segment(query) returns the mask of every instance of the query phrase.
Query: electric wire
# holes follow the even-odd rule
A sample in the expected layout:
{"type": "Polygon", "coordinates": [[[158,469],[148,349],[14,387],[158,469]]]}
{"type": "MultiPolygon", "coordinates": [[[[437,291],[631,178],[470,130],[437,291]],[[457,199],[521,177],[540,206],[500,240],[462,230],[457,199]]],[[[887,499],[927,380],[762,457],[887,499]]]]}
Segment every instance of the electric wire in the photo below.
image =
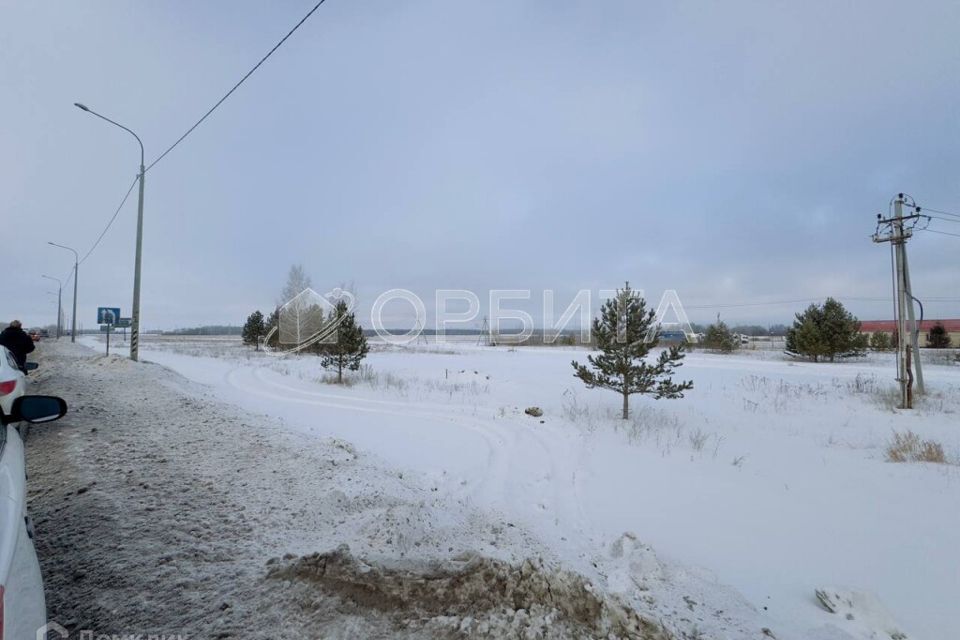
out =
{"type": "Polygon", "coordinates": [[[193,125],[169,147],[146,167],[147,172],[167,155],[198,127],[204,121],[228,98],[295,32],[304,24],[326,0],[319,0],[307,14],[272,48],[222,97],[193,125]]]}
{"type": "Polygon", "coordinates": [[[951,212],[949,211],[940,210],[928,207],[921,206],[921,211],[929,211],[931,212],[955,217],[960,218],[960,213],[951,212]]]}
{"type": "Polygon", "coordinates": [[[934,219],[948,222],[953,223],[960,223],[960,218],[953,218],[938,216],[932,216],[924,214],[924,215],[929,221],[934,219]]]}
{"type": "MultiPolygon", "coordinates": [[[[145,172],[153,167],[177,146],[218,108],[228,98],[296,31],[300,28],[326,0],[319,0],[307,14],[289,30],[287,34],[279,41],[222,97],[195,123],[169,147],[146,167],[145,172]]],[[[83,263],[93,252],[97,247],[118,216],[139,178],[139,175],[132,183],[115,212],[109,220],[105,227],[91,247],[78,263],[83,263]]]]}
{"type": "Polygon", "coordinates": [[[96,240],[84,256],[79,261],[80,264],[84,263],[87,259],[97,247],[116,219],[137,183],[139,179],[138,175],[131,184],[119,205],[105,227],[96,240]]]}
{"type": "Polygon", "coordinates": [[[926,228],[923,228],[918,230],[947,236],[960,237],[960,234],[956,233],[953,233],[926,228]]]}

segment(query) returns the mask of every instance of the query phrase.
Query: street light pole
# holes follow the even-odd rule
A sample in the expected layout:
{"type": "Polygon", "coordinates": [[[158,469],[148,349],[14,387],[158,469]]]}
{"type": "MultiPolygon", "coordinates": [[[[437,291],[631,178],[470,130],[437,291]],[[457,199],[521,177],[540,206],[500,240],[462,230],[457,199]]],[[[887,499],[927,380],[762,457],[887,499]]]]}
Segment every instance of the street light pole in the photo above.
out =
{"type": "Polygon", "coordinates": [[[71,342],[76,342],[77,301],[78,279],[78,271],[79,257],[77,252],[75,249],[51,242],[47,243],[51,245],[60,248],[68,250],[73,252],[75,256],[74,281],[73,306],[73,312],[71,328],[71,342]]]}
{"type": "MultiPolygon", "coordinates": [[[[45,292],[49,295],[53,296],[58,297],[58,314],[59,312],[59,297],[58,293],[57,293],[50,291],[45,292]]],[[[56,338],[59,339],[59,330],[60,326],[58,321],[56,333],[56,338]]]]}
{"type": "Polygon", "coordinates": [[[138,361],[138,351],[140,319],[140,299],[141,277],[143,222],[145,168],[142,153],[140,168],[137,228],[133,301],[131,323],[130,357],[133,361],[138,361]]]}
{"type": "Polygon", "coordinates": [[[143,218],[144,198],[145,158],[143,143],[137,134],[127,127],[104,116],[79,103],[74,103],[76,107],[118,127],[130,133],[137,141],[141,150],[141,160],[139,174],[139,193],[135,264],[134,286],[131,322],[130,357],[133,361],[138,361],[139,341],[141,272],[142,252],[143,218]]]}
{"type": "Polygon", "coordinates": [[[61,338],[62,329],[61,325],[62,311],[62,282],[57,278],[51,277],[46,275],[42,275],[43,278],[53,280],[58,282],[58,300],[57,323],[57,339],[61,338]]]}

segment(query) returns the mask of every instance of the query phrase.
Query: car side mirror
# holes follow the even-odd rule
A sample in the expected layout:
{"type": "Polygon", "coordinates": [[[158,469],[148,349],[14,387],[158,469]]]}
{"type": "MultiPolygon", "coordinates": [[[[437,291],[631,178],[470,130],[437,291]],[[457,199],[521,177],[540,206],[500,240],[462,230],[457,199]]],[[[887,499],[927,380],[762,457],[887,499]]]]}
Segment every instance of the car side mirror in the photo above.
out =
{"type": "Polygon", "coordinates": [[[39,366],[39,364],[35,362],[27,362],[26,365],[26,370],[28,371],[32,371],[36,370],[39,366]]]}
{"type": "Polygon", "coordinates": [[[12,405],[10,414],[2,417],[3,424],[7,424],[20,421],[25,421],[29,423],[39,423],[55,421],[67,413],[67,403],[61,398],[53,396],[25,395],[15,399],[12,405]]]}

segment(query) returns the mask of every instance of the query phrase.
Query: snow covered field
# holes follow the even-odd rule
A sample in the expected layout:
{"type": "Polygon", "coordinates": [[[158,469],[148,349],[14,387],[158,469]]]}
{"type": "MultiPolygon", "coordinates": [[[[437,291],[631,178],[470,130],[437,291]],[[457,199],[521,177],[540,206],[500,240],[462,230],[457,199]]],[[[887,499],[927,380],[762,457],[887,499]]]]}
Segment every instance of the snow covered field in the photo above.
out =
{"type": "MultiPolygon", "coordinates": [[[[779,639],[891,638],[899,628],[912,639],[955,638],[960,622],[956,604],[960,583],[960,366],[928,365],[924,372],[930,392],[915,412],[895,411],[892,355],[834,364],[786,362],[777,353],[690,354],[679,374],[696,385],[684,400],[658,402],[634,396],[631,421],[619,421],[619,398],[610,392],[586,389],[572,376],[571,359],[583,360],[586,352],[571,348],[497,348],[454,345],[374,349],[366,361],[369,368],[349,387],[329,385],[314,356],[277,358],[253,351],[228,338],[146,338],[141,345],[142,358],[171,368],[231,405],[279,419],[291,431],[320,438],[337,437],[376,457],[430,494],[496,514],[530,533],[572,569],[600,582],[681,633],[720,638],[761,637],[763,627],[779,639]],[[894,432],[908,430],[942,443],[951,464],[887,463],[884,451],[894,432]],[[815,589],[851,590],[852,618],[828,612],[817,603],[815,589]],[[542,418],[523,415],[524,407],[541,406],[542,418]],[[875,611],[874,595],[896,622],[875,611]]],[[[101,350],[96,337],[83,340],[101,350]]]]}

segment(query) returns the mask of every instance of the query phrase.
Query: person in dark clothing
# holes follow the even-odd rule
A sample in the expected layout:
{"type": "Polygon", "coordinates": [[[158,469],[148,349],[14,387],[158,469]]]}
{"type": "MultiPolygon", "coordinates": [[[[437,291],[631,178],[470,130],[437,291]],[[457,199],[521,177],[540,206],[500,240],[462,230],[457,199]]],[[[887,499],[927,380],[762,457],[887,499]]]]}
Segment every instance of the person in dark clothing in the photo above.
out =
{"type": "Polygon", "coordinates": [[[20,320],[13,320],[0,334],[0,344],[10,350],[14,357],[20,369],[26,374],[26,362],[27,354],[33,351],[35,347],[32,339],[22,328],[20,320]]]}

